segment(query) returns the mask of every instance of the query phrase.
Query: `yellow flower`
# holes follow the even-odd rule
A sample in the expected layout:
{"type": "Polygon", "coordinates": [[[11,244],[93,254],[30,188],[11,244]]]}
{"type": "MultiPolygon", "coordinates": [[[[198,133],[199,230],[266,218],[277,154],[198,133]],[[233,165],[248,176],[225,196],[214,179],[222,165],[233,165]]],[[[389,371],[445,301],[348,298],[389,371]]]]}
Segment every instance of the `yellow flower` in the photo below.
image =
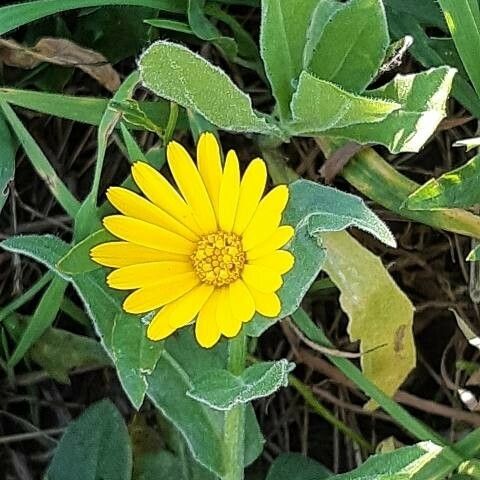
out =
{"type": "Polygon", "coordinates": [[[92,249],[91,256],[95,262],[115,269],[106,277],[109,287],[122,290],[136,290],[125,299],[123,306],[126,312],[137,314],[159,309],[148,326],[147,335],[151,340],[161,340],[196,319],[195,334],[200,345],[210,347],[217,343],[222,334],[226,337],[236,337],[244,323],[252,319],[256,311],[269,318],[280,314],[281,306],[277,291],[283,283],[282,276],[293,267],[294,259],[291,253],[281,249],[293,236],[292,226],[279,226],[288,198],[288,188],[284,185],[275,187],[262,199],[268,174],[263,160],[256,158],[249,165],[241,180],[237,154],[229,150],[222,170],[220,148],[213,134],[203,133],[197,146],[198,169],[186,150],[177,142],[169,142],[167,149],[167,160],[179,191],[175,190],[163,175],[146,163],[138,162],[132,166],[132,176],[145,197],[121,187],[110,187],[107,193],[108,199],[121,214],[106,217],[103,222],[106,229],[122,241],[101,244],[92,249]]]}

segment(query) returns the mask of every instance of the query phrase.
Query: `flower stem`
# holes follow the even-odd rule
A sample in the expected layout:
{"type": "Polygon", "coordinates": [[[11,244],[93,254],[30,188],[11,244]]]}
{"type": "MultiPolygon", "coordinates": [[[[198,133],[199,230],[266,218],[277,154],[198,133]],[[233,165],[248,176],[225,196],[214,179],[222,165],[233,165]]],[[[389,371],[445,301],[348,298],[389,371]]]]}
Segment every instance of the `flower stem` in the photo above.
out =
{"type": "MultiPolygon", "coordinates": [[[[225,413],[224,440],[226,471],[223,480],[244,480],[244,455],[245,415],[245,404],[240,404],[225,413]]],[[[235,375],[241,375],[245,367],[246,355],[246,337],[242,330],[238,336],[229,341],[228,364],[228,368],[231,373],[235,375]]]]}

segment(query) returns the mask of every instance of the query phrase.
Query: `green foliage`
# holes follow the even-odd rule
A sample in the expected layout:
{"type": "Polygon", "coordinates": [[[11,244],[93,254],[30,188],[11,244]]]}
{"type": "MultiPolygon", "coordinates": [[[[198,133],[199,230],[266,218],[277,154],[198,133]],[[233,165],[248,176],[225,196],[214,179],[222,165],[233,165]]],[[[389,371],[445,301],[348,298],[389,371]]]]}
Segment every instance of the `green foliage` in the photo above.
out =
{"type": "MultiPolygon", "coordinates": [[[[330,477],[331,480],[406,480],[419,477],[414,476],[422,467],[440,454],[442,449],[430,442],[425,442],[414,446],[402,448],[395,451],[370,457],[368,460],[359,467],[351,472],[344,474],[330,477]]],[[[429,479],[434,480],[434,476],[429,479]]]]}
{"type": "Polygon", "coordinates": [[[159,41],[150,46],[143,54],[139,61],[142,83],[158,95],[200,113],[209,121],[223,129],[241,132],[276,133],[274,127],[267,124],[266,120],[254,112],[249,97],[238,89],[224,72],[215,67],[198,55],[180,45],[164,41],[159,41]],[[213,88],[215,95],[211,94],[213,88]]]}
{"type": "Polygon", "coordinates": [[[67,286],[67,282],[63,279],[58,277],[53,279],[40,300],[34,313],[30,319],[26,328],[13,353],[8,362],[10,368],[14,367],[23,357],[30,348],[53,323],[59,311],[60,307],[67,286]]]}
{"type": "Polygon", "coordinates": [[[276,458],[272,464],[265,480],[321,480],[331,478],[331,472],[314,460],[297,453],[285,453],[276,458]]]}
{"type": "Polygon", "coordinates": [[[309,22],[318,2],[317,0],[306,0],[294,3],[287,0],[262,0],[262,9],[261,32],[260,42],[261,54],[272,90],[277,102],[280,117],[286,119],[290,116],[289,109],[290,100],[295,89],[294,85],[303,69],[303,54],[309,22]]]}
{"type": "Polygon", "coordinates": [[[447,67],[441,67],[417,74],[411,75],[397,75],[394,80],[382,87],[368,92],[371,97],[384,99],[399,103],[401,108],[393,112],[383,120],[373,124],[364,123],[331,130],[326,134],[336,137],[348,138],[363,144],[370,143],[376,143],[384,145],[393,153],[408,151],[418,151],[433,133],[445,114],[445,106],[451,86],[455,71],[447,67]]]}
{"type": "Polygon", "coordinates": [[[457,207],[470,207],[480,203],[480,194],[478,187],[480,176],[480,156],[477,155],[460,167],[442,175],[437,179],[433,178],[423,185],[408,197],[406,207],[413,210],[428,210],[457,207]]]}
{"type": "Polygon", "coordinates": [[[334,11],[332,16],[331,7],[322,10],[323,2],[318,5],[316,21],[322,24],[322,29],[315,28],[316,46],[312,48],[307,60],[306,68],[321,79],[335,83],[352,92],[361,93],[371,82],[376,76],[384,58],[389,42],[388,30],[382,0],[352,0],[334,11]]]}
{"type": "Polygon", "coordinates": [[[480,72],[478,68],[478,53],[480,50],[480,24],[478,6],[477,1],[465,0],[439,0],[439,4],[442,9],[447,25],[460,57],[478,96],[480,96],[480,72]]]}
{"type": "Polygon", "coordinates": [[[230,410],[238,404],[246,404],[256,399],[271,395],[280,388],[288,386],[288,374],[296,366],[284,359],[276,362],[264,362],[255,364],[246,369],[239,377],[226,370],[213,370],[194,379],[192,389],[187,392],[188,396],[203,403],[216,410],[230,410]]]}
{"type": "Polygon", "coordinates": [[[291,106],[294,122],[292,126],[293,131],[301,132],[318,133],[331,129],[345,127],[360,123],[360,124],[375,123],[385,119],[390,114],[400,108],[401,104],[390,101],[386,101],[379,98],[369,98],[355,95],[344,90],[334,84],[320,79],[304,71],[300,76],[297,89],[292,98],[291,106]]]}
{"type": "Polygon", "coordinates": [[[61,258],[56,265],[56,267],[61,274],[70,275],[74,275],[91,271],[100,268],[99,265],[91,260],[89,253],[92,248],[98,244],[114,240],[115,238],[104,229],[101,229],[91,234],[71,248],[66,255],[61,258]]]}
{"type": "MultiPolygon", "coordinates": [[[[152,372],[163,349],[163,344],[149,341],[145,333],[145,327],[136,316],[126,314],[122,308],[122,296],[106,286],[104,273],[98,270],[71,276],[61,275],[73,285],[83,302],[86,310],[93,322],[104,347],[114,363],[121,383],[132,403],[137,409],[141,406],[148,386],[147,379],[152,372]]],[[[68,253],[68,245],[57,238],[49,235],[41,236],[32,235],[26,236],[11,237],[0,244],[6,250],[27,255],[44,264],[50,269],[57,273],[56,264],[68,253]]]]}
{"type": "MultiPolygon", "coordinates": [[[[226,454],[221,440],[222,436],[224,414],[214,410],[186,395],[194,384],[194,379],[201,372],[214,372],[224,367],[226,360],[226,346],[223,342],[212,350],[202,349],[196,342],[191,331],[185,329],[166,341],[164,353],[160,357],[155,369],[149,381],[148,395],[156,406],[185,437],[195,459],[209,470],[220,475],[225,471],[226,454]]],[[[257,458],[263,447],[263,440],[253,410],[250,405],[246,410],[245,441],[245,465],[249,464],[257,458]]]]}
{"type": "Polygon", "coordinates": [[[104,400],[90,407],[75,421],[69,425],[57,448],[53,459],[48,469],[46,477],[47,480],[64,480],[67,472],[70,480],[95,480],[101,478],[105,480],[130,480],[132,467],[132,451],[127,429],[122,417],[114,405],[109,400],[104,400]]]}
{"type": "Polygon", "coordinates": [[[0,213],[6,201],[9,182],[13,179],[15,167],[15,155],[16,149],[5,119],[3,115],[0,115],[0,145],[2,145],[2,161],[0,164],[0,213]]]}

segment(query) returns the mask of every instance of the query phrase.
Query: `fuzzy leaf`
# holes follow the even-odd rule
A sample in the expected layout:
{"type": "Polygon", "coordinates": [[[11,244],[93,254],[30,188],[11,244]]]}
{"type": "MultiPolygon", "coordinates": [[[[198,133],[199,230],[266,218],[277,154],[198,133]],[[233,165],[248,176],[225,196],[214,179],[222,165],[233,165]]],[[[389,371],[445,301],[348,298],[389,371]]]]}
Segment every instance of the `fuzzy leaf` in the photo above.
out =
{"type": "Polygon", "coordinates": [[[296,132],[320,132],[335,128],[339,128],[357,124],[374,123],[384,119],[391,113],[400,108],[400,104],[385,99],[364,97],[350,93],[331,83],[320,79],[306,72],[302,72],[297,89],[293,97],[291,106],[294,122],[291,127],[296,132]]]}
{"type": "MultiPolygon", "coordinates": [[[[186,392],[192,388],[194,378],[201,373],[225,368],[227,355],[224,341],[209,351],[198,345],[193,337],[191,329],[183,329],[173,336],[166,340],[164,351],[149,382],[148,394],[153,402],[184,436],[195,459],[206,468],[220,476],[223,475],[225,458],[222,445],[224,413],[212,409],[188,396],[186,392]]],[[[245,440],[245,465],[249,464],[257,458],[263,447],[263,441],[252,407],[248,406],[246,411],[245,440]]]]}
{"type": "Polygon", "coordinates": [[[323,246],[328,253],[324,269],[340,290],[340,305],[349,317],[348,331],[352,341],[360,341],[362,371],[366,377],[372,381],[388,395],[393,395],[414,367],[416,362],[415,349],[412,329],[414,309],[410,301],[393,280],[379,259],[344,231],[321,234],[323,246]]]}
{"type": "Polygon", "coordinates": [[[68,253],[69,246],[58,238],[50,235],[30,235],[13,237],[2,242],[0,246],[6,250],[27,255],[37,260],[45,265],[50,269],[71,282],[82,300],[100,338],[104,347],[114,363],[121,383],[126,393],[134,406],[139,409],[143,401],[147,387],[147,379],[153,370],[163,349],[162,343],[149,341],[146,336],[145,327],[137,316],[126,314],[122,308],[122,296],[107,287],[104,272],[100,270],[69,276],[56,270],[56,263],[68,253]]]}
{"type": "Polygon", "coordinates": [[[343,474],[331,476],[328,480],[410,480],[418,472],[428,463],[440,456],[442,452],[442,448],[430,442],[423,442],[416,445],[398,449],[392,452],[370,456],[361,466],[350,472],[343,474]]]}
{"type": "Polygon", "coordinates": [[[327,132],[328,136],[347,138],[363,144],[376,143],[384,145],[393,153],[418,151],[433,133],[440,122],[446,115],[445,106],[451,87],[453,78],[456,71],[448,67],[439,67],[418,74],[404,75],[398,75],[390,82],[379,89],[368,91],[369,96],[393,101],[401,104],[401,108],[395,111],[379,122],[372,124],[359,124],[331,130],[327,132]]]}
{"type": "Polygon", "coordinates": [[[64,480],[68,474],[69,480],[94,480],[98,479],[109,480],[130,480],[132,472],[132,454],[130,441],[127,428],[121,415],[113,404],[108,400],[104,400],[91,406],[77,419],[69,425],[56,450],[46,476],[47,480],[64,480]]]}
{"type": "Polygon", "coordinates": [[[59,271],[64,274],[71,275],[88,272],[94,270],[99,269],[100,265],[92,261],[89,254],[90,250],[95,246],[101,243],[114,240],[114,237],[104,229],[102,229],[93,233],[80,242],[74,245],[65,256],[60,259],[56,266],[59,271]]]}
{"type": "Polygon", "coordinates": [[[480,191],[478,187],[480,179],[480,155],[477,155],[460,167],[442,175],[437,179],[433,178],[419,188],[409,196],[406,202],[406,207],[411,210],[431,210],[456,207],[461,208],[471,207],[480,203],[480,191]]]}
{"type": "MultiPolygon", "coordinates": [[[[327,16],[326,21],[320,22],[323,28],[320,33],[317,25],[316,45],[311,53],[307,54],[306,59],[310,62],[304,67],[321,79],[335,83],[352,92],[360,93],[367,87],[377,74],[385,55],[389,42],[388,29],[382,0],[352,0],[337,9],[328,8],[321,14],[327,16]]],[[[312,19],[318,24],[318,17],[312,19]]]]}
{"type": "Polygon", "coordinates": [[[187,108],[199,113],[209,121],[222,129],[241,132],[253,132],[269,134],[275,133],[274,127],[267,124],[266,120],[255,113],[252,107],[250,98],[237,87],[223,71],[211,64],[199,55],[180,45],[164,41],[158,41],[150,46],[142,55],[139,61],[139,67],[143,84],[159,96],[175,102],[187,108]]]}
{"type": "Polygon", "coordinates": [[[387,227],[365,204],[360,198],[333,188],[324,186],[307,180],[298,180],[289,185],[290,195],[282,222],[295,228],[295,234],[289,245],[284,248],[292,252],[295,258],[295,263],[293,267],[284,277],[284,282],[278,293],[283,307],[278,317],[273,319],[265,317],[257,313],[252,320],[245,326],[248,336],[259,336],[276,321],[289,315],[297,309],[306,293],[322,268],[325,260],[325,252],[316,235],[322,232],[339,231],[354,226],[370,233],[386,244],[392,246],[396,245],[395,239],[387,227]]]}
{"type": "Polygon", "coordinates": [[[226,370],[220,369],[208,371],[198,378],[194,379],[193,386],[186,394],[199,401],[216,410],[227,411],[240,404],[246,404],[256,399],[271,395],[280,388],[288,386],[288,375],[296,366],[284,359],[279,361],[257,363],[246,369],[241,376],[236,376],[226,370]]]}
{"type": "Polygon", "coordinates": [[[299,453],[283,453],[277,457],[270,467],[266,480],[322,480],[330,478],[332,475],[330,471],[314,460],[299,453]]]}
{"type": "Polygon", "coordinates": [[[294,83],[298,78],[302,69],[302,59],[306,41],[308,24],[319,0],[304,0],[300,2],[293,2],[289,0],[263,0],[260,41],[261,54],[277,105],[281,117],[286,118],[290,116],[289,109],[290,100],[294,91],[294,83]]]}

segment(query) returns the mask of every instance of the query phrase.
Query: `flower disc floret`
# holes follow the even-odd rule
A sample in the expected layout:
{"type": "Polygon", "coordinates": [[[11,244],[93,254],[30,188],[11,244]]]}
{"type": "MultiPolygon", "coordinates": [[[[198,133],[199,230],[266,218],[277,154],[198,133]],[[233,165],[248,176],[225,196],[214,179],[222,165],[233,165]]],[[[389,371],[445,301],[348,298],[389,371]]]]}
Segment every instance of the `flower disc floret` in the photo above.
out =
{"type": "Polygon", "coordinates": [[[239,279],[244,267],[246,259],[246,255],[242,248],[241,237],[233,233],[220,231],[215,233],[209,234],[204,236],[198,241],[196,250],[191,257],[195,272],[202,282],[219,287],[227,285],[239,279]]]}

